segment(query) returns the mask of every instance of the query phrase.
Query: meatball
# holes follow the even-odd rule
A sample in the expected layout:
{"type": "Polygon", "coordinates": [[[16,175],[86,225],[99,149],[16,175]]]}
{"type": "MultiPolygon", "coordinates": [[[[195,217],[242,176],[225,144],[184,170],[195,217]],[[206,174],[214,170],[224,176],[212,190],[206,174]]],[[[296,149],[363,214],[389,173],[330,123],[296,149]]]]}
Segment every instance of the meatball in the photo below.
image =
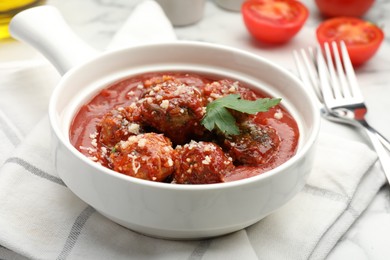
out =
{"type": "MultiPolygon", "coordinates": [[[[224,80],[215,81],[209,84],[206,84],[203,89],[203,93],[207,103],[209,103],[219,98],[221,98],[230,94],[239,94],[242,99],[251,100],[255,100],[258,98],[255,93],[247,88],[243,87],[240,82],[227,79],[222,79],[224,80]]],[[[237,122],[242,122],[254,116],[231,109],[229,109],[230,113],[234,116],[237,122]]]]}
{"type": "Polygon", "coordinates": [[[116,171],[136,178],[160,182],[164,180],[174,172],[174,163],[176,160],[176,152],[173,148],[170,140],[161,134],[151,133],[146,133],[144,134],[134,135],[129,137],[126,141],[122,141],[117,144],[110,155],[111,168],[116,171]]]}
{"type": "Polygon", "coordinates": [[[279,148],[281,140],[275,129],[265,125],[256,124],[250,121],[246,121],[238,126],[241,132],[239,135],[225,136],[222,142],[222,146],[233,159],[236,165],[240,165],[257,166],[272,161],[279,148]]]}
{"type": "Polygon", "coordinates": [[[226,79],[222,79],[224,80],[215,81],[209,84],[206,84],[203,90],[204,95],[208,103],[213,101],[216,99],[226,96],[230,94],[239,94],[243,99],[250,100],[256,100],[256,94],[252,91],[247,88],[243,87],[240,82],[226,79]]]}
{"type": "Polygon", "coordinates": [[[190,143],[183,146],[178,146],[176,149],[178,153],[178,158],[176,170],[174,174],[174,182],[180,184],[206,184],[223,182],[224,174],[234,168],[232,159],[227,156],[218,145],[210,142],[199,142],[191,141],[190,143]]]}
{"type": "Polygon", "coordinates": [[[120,141],[125,140],[130,136],[135,134],[139,134],[142,130],[141,126],[136,122],[139,121],[139,110],[135,107],[130,106],[126,107],[118,107],[105,114],[101,120],[97,125],[98,141],[108,147],[112,147],[120,141]]]}
{"type": "Polygon", "coordinates": [[[160,82],[154,79],[155,85],[149,82],[144,85],[150,87],[139,101],[141,113],[141,120],[147,125],[153,128],[158,132],[164,133],[175,145],[179,144],[183,144],[198,136],[202,136],[205,130],[200,122],[205,113],[204,99],[200,90],[196,87],[184,84],[180,81],[166,75],[160,82]]]}

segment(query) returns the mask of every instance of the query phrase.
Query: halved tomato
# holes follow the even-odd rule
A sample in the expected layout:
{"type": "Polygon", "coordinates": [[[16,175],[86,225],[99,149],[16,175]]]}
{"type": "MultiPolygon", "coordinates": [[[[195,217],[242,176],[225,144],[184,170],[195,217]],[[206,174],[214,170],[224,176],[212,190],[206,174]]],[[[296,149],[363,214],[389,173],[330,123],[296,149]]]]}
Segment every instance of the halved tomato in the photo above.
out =
{"type": "Polygon", "coordinates": [[[382,42],[384,37],[383,31],[378,27],[372,23],[358,18],[350,17],[339,17],[335,18],[329,19],[320,24],[317,29],[316,32],[318,42],[322,45],[326,42],[330,42],[334,41],[338,42],[342,40],[345,42],[353,65],[359,65],[365,62],[375,54],[382,42]]]}
{"type": "Polygon", "coordinates": [[[315,0],[316,5],[322,14],[329,17],[342,16],[352,16],[359,17],[363,15],[367,11],[368,11],[374,2],[374,0],[315,0]]]}
{"type": "Polygon", "coordinates": [[[279,43],[283,43],[291,39],[302,27],[307,19],[309,13],[307,8],[300,2],[293,0],[248,0],[241,6],[241,11],[245,25],[253,37],[262,42],[275,44],[279,43]]]}

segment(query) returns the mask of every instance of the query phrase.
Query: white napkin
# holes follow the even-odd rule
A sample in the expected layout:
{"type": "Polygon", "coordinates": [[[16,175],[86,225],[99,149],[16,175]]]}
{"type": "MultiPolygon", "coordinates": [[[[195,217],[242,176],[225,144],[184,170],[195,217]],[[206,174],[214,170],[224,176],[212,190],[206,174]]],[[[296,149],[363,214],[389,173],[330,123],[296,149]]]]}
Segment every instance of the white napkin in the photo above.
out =
{"type": "MultiPolygon", "coordinates": [[[[170,241],[143,236],[125,228],[105,218],[73,194],[57,175],[50,160],[50,130],[46,109],[51,91],[60,77],[47,62],[8,63],[0,65],[0,247],[0,259],[202,259],[324,259],[342,236],[366,208],[385,181],[384,176],[376,163],[376,156],[365,144],[321,132],[313,170],[303,191],[283,207],[249,228],[221,237],[198,241],[170,241]]],[[[149,8],[150,12],[155,12],[154,21],[167,19],[153,1],[145,1],[140,4],[132,16],[120,31],[126,33],[114,38],[124,42],[137,42],[129,28],[135,28],[139,20],[135,19],[138,8],[149,8]]],[[[151,26],[147,28],[149,34],[154,34],[155,27],[151,26]]],[[[336,132],[344,126],[332,126],[336,132]]],[[[167,32],[172,32],[172,27],[166,26],[167,32]]],[[[124,46],[117,41],[116,46],[124,46]]]]}
{"type": "Polygon", "coordinates": [[[160,5],[153,1],[145,1],[137,6],[133,11],[131,15],[115,35],[107,47],[108,50],[125,48],[131,46],[145,43],[168,42],[176,40],[176,36],[172,25],[169,20],[165,15],[163,10],[160,5]]]}

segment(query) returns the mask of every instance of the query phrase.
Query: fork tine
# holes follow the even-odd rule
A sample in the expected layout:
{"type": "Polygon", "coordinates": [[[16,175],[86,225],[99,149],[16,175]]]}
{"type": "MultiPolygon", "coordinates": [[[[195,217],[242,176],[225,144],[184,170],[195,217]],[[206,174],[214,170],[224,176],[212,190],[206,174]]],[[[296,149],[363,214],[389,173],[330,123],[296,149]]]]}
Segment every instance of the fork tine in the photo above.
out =
{"type": "Polygon", "coordinates": [[[316,57],[318,69],[319,78],[320,82],[320,88],[322,92],[323,97],[325,106],[329,105],[330,104],[334,101],[334,97],[331,85],[329,83],[329,75],[326,63],[323,55],[320,46],[317,47],[316,57]]]}
{"type": "Polygon", "coordinates": [[[321,91],[319,88],[318,83],[319,82],[318,75],[315,68],[314,59],[313,49],[309,47],[308,52],[309,50],[309,57],[304,49],[301,49],[300,52],[299,52],[295,50],[294,49],[293,54],[296,65],[298,69],[298,73],[305,86],[311,86],[310,89],[314,92],[318,99],[322,104],[323,100],[323,99],[321,91]]]}
{"type": "Polygon", "coordinates": [[[341,53],[345,70],[346,71],[346,75],[350,84],[350,88],[352,96],[359,99],[363,100],[363,97],[357,81],[357,79],[352,65],[347,49],[344,41],[341,41],[340,44],[341,53]]]}
{"type": "Polygon", "coordinates": [[[305,65],[309,74],[310,79],[316,93],[320,100],[322,100],[322,94],[318,86],[319,82],[318,74],[316,69],[316,65],[314,51],[312,47],[309,47],[306,53],[304,49],[301,49],[301,54],[305,65]]]}
{"type": "MultiPolygon", "coordinates": [[[[332,53],[328,42],[325,42],[323,47],[325,54],[327,66],[331,83],[330,86],[331,84],[332,91],[335,99],[341,98],[343,97],[343,93],[342,93],[339,80],[337,75],[336,74],[335,66],[334,66],[332,58],[332,53]]],[[[336,67],[339,68],[339,67],[340,66],[336,67]]]]}
{"type": "Polygon", "coordinates": [[[293,52],[294,60],[298,69],[298,73],[300,78],[304,83],[306,85],[310,85],[311,83],[309,76],[309,73],[306,72],[306,69],[299,56],[298,51],[294,50],[293,52]]]}
{"type": "Polygon", "coordinates": [[[345,75],[344,68],[342,64],[341,59],[339,52],[338,47],[336,42],[332,42],[331,45],[332,45],[333,57],[335,61],[336,65],[337,72],[339,80],[339,84],[334,86],[335,88],[338,87],[341,92],[343,97],[350,98],[352,97],[351,91],[349,87],[347,79],[345,75]]]}

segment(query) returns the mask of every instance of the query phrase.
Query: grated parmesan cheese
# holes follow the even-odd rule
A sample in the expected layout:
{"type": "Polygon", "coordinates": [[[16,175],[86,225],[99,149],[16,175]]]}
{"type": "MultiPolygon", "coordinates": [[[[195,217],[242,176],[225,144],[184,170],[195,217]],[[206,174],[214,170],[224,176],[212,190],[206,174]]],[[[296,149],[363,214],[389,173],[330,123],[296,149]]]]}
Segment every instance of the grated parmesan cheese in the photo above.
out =
{"type": "Polygon", "coordinates": [[[169,101],[167,100],[163,100],[160,105],[160,107],[164,109],[168,109],[169,105],[169,101]]]}
{"type": "Polygon", "coordinates": [[[215,99],[217,99],[221,97],[222,96],[216,93],[211,93],[210,96],[211,97],[215,99]]]}
{"type": "Polygon", "coordinates": [[[204,160],[202,160],[202,164],[209,165],[211,163],[211,159],[210,156],[207,155],[207,157],[206,155],[204,160]]]}
{"type": "Polygon", "coordinates": [[[96,132],[93,133],[88,136],[92,139],[95,139],[97,137],[98,133],[96,132]]]}
{"type": "Polygon", "coordinates": [[[89,159],[93,161],[97,161],[99,159],[95,156],[90,156],[92,157],[88,157],[89,159]]]}
{"type": "Polygon", "coordinates": [[[173,166],[173,161],[170,157],[168,160],[168,166],[171,167],[173,166]]]}
{"type": "Polygon", "coordinates": [[[135,134],[139,134],[140,126],[139,124],[133,123],[129,125],[128,126],[128,131],[131,133],[135,134]]]}
{"type": "Polygon", "coordinates": [[[274,118],[279,120],[283,118],[283,114],[281,110],[276,110],[278,111],[274,114],[274,118]]]}
{"type": "Polygon", "coordinates": [[[147,139],[143,138],[141,138],[138,142],[138,147],[142,148],[145,147],[146,143],[147,143],[147,139]]]}
{"type": "Polygon", "coordinates": [[[135,175],[137,175],[138,171],[141,167],[141,166],[140,162],[136,161],[136,160],[138,157],[136,155],[132,154],[128,154],[128,157],[132,159],[132,168],[135,175]]]}

